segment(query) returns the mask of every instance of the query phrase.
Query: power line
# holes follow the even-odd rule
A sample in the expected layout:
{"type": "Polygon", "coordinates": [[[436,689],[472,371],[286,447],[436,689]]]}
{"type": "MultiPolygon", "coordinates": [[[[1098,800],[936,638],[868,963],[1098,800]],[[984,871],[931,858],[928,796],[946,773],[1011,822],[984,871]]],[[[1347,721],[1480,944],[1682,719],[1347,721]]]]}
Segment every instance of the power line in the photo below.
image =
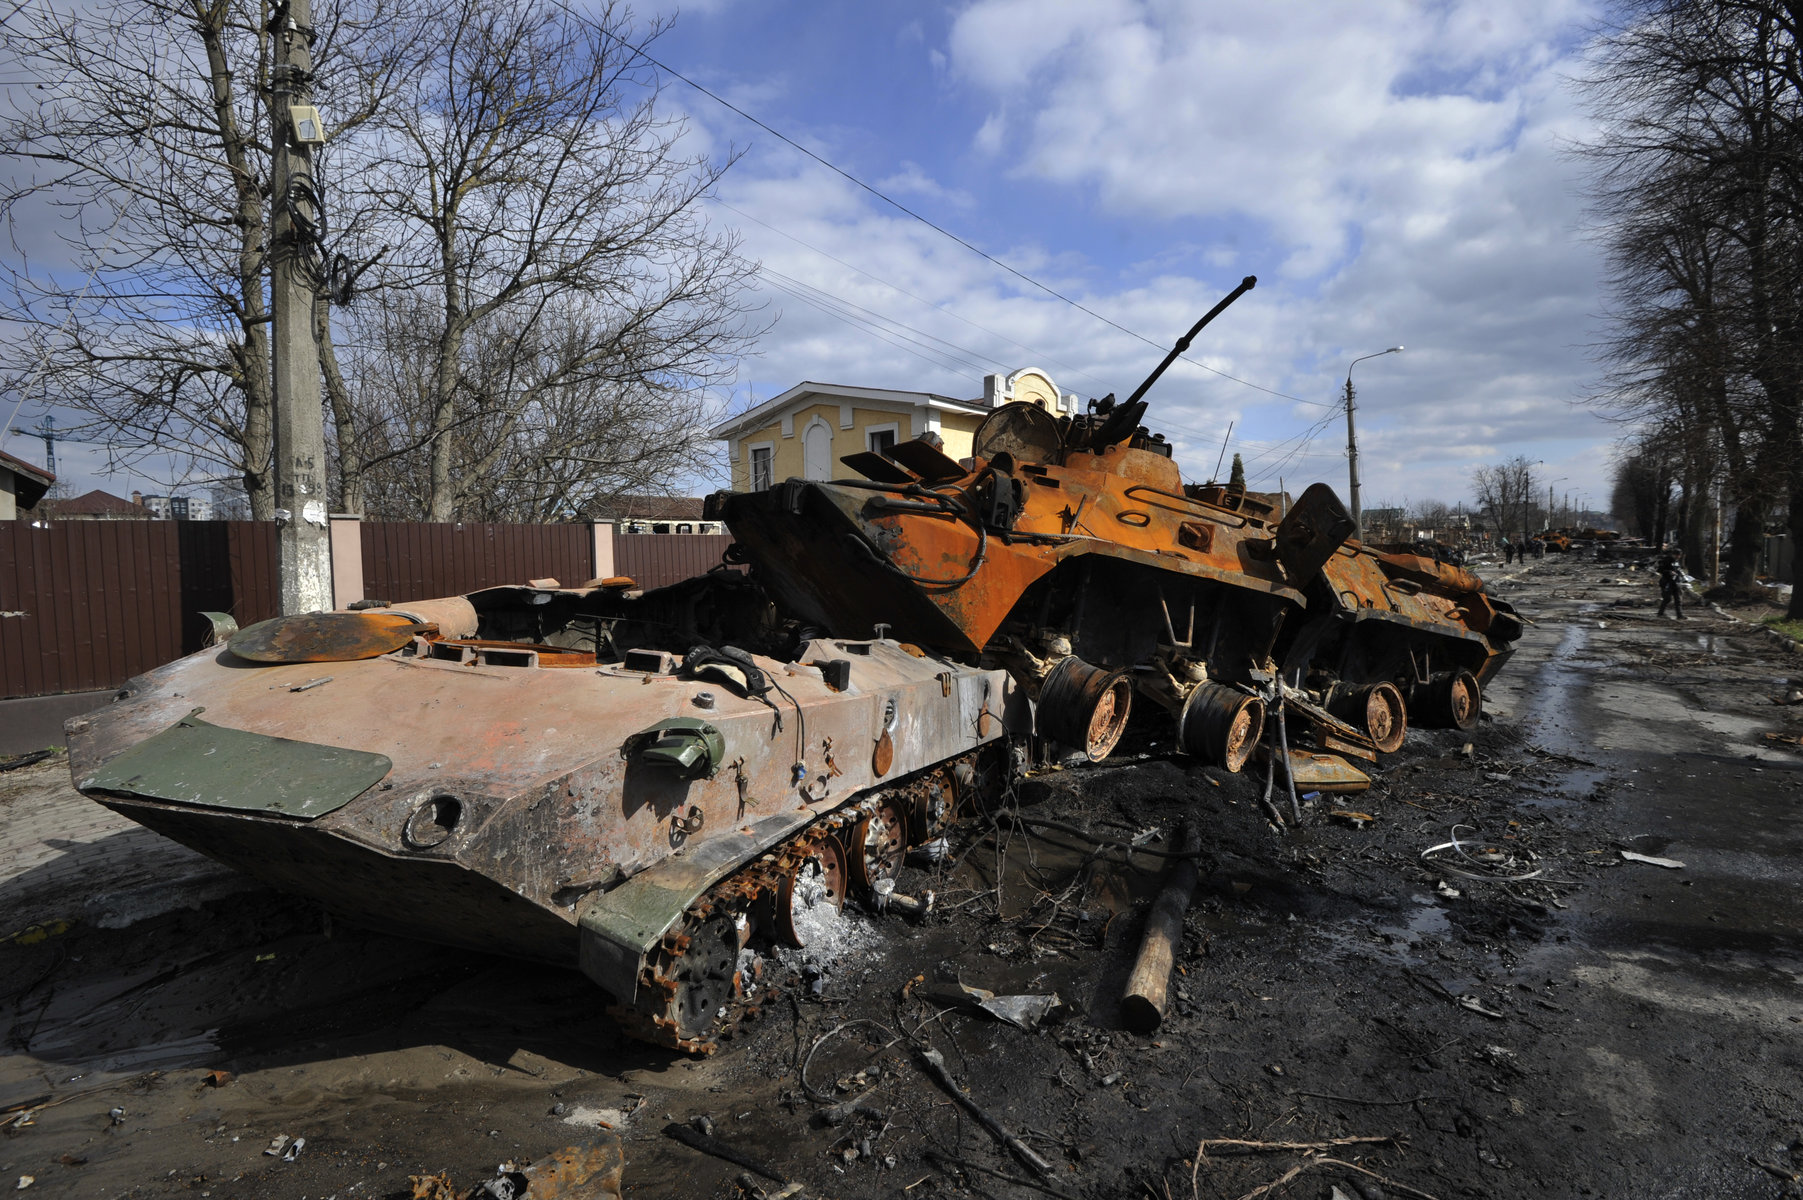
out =
{"type": "MultiPolygon", "coordinates": [[[[779,131],[703,85],[689,78],[603,26],[596,26],[603,34],[660,70],[686,84],[777,139],[899,211],[1017,278],[1114,329],[1162,351],[1166,346],[1099,313],[998,258],[905,205],[901,202],[779,131]]],[[[1248,381],[1183,355],[1184,361],[1220,377],[1264,393],[1298,403],[1320,407],[1334,407],[1295,396],[1248,381]]],[[[565,12],[582,19],[561,0],[555,0],[565,12]]]]}
{"type": "Polygon", "coordinates": [[[933,302],[873,273],[844,260],[796,235],[762,220],[716,197],[712,202],[831,261],[972,328],[1000,339],[1032,356],[1035,361],[1049,363],[1061,370],[1088,380],[1097,387],[1106,387],[1104,381],[1076,366],[954,312],[944,305],[933,302]]]}

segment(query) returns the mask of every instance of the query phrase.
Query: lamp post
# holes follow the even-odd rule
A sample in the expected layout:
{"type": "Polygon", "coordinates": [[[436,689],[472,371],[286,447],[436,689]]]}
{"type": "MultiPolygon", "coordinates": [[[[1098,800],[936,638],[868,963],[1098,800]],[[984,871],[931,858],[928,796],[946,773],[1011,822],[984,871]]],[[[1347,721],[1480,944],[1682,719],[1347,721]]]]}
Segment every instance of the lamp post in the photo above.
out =
{"type": "Polygon", "coordinates": [[[1349,364],[1345,385],[1345,402],[1348,431],[1349,486],[1351,515],[1355,525],[1355,535],[1362,540],[1363,536],[1357,464],[1357,448],[1354,416],[1355,408],[1355,393],[1352,382],[1352,367],[1367,359],[1400,352],[1405,348],[1398,346],[1356,358],[1349,364]]]}
{"type": "Polygon", "coordinates": [[[1547,527],[1550,530],[1553,517],[1554,485],[1559,482],[1567,481],[1569,477],[1559,477],[1548,482],[1547,527]]]}

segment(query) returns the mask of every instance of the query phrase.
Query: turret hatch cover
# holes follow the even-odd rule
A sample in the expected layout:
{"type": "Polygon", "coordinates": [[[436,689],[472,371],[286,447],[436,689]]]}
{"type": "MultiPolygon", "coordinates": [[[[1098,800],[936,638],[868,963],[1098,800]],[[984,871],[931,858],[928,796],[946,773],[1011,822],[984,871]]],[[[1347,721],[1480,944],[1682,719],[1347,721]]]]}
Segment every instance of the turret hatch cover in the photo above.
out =
{"type": "Polygon", "coordinates": [[[398,613],[372,612],[321,612],[277,617],[251,625],[231,635],[228,645],[233,654],[256,662],[281,663],[347,661],[377,657],[405,646],[415,634],[437,631],[436,626],[415,621],[412,617],[398,613]]]}
{"type": "Polygon", "coordinates": [[[973,454],[986,460],[1006,451],[1018,462],[1055,464],[1061,461],[1062,439],[1056,420],[1038,405],[1016,401],[999,408],[984,420],[973,440],[973,454]]]}

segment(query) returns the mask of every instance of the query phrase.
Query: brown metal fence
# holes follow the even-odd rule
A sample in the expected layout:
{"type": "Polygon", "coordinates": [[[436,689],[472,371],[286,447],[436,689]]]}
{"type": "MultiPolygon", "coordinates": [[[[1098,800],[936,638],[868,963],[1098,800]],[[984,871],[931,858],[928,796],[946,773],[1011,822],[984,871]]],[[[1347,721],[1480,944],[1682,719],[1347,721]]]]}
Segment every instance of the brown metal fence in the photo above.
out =
{"type": "Polygon", "coordinates": [[[578,586],[594,576],[592,532],[587,524],[545,525],[478,523],[438,524],[406,522],[364,522],[361,531],[365,597],[400,602],[454,595],[494,586],[526,583],[529,579],[551,577],[568,586],[578,586]]]}
{"type": "Polygon", "coordinates": [[[683,534],[619,534],[614,539],[615,570],[618,574],[631,577],[639,587],[647,589],[665,586],[703,574],[720,563],[723,552],[735,540],[729,535],[683,534]]]}
{"type": "MultiPolygon", "coordinates": [[[[41,528],[25,521],[0,522],[0,700],[115,688],[128,678],[204,646],[211,630],[201,611],[226,611],[243,627],[278,614],[276,527],[273,523],[126,520],[55,522],[41,528]]],[[[360,526],[365,596],[397,602],[464,593],[486,587],[551,576],[572,587],[594,576],[593,535],[587,524],[548,525],[369,523],[360,526]]],[[[617,535],[614,568],[646,588],[665,586],[703,573],[720,563],[729,535],[617,535]]]]}
{"type": "Polygon", "coordinates": [[[24,521],[0,523],[0,699],[114,688],[134,675],[203,647],[211,629],[201,610],[229,612],[244,626],[277,614],[275,526],[266,522],[62,521],[41,528],[24,521]]]}

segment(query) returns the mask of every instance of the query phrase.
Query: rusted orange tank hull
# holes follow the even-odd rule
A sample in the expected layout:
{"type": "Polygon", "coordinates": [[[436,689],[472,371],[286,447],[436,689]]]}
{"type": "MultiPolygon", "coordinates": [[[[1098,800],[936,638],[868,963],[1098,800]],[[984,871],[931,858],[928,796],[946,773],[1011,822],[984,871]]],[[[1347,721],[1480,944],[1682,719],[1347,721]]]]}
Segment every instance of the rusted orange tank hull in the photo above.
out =
{"type": "MultiPolygon", "coordinates": [[[[1284,513],[1270,500],[1218,485],[1186,486],[1162,439],[1103,415],[1058,420],[1022,404],[999,408],[978,434],[975,457],[956,464],[921,442],[897,447],[889,461],[849,455],[871,478],[786,482],[765,493],[716,495],[712,511],[728,523],[757,578],[802,619],[841,636],[867,636],[880,627],[923,647],[975,663],[1006,666],[1031,695],[1064,656],[1132,675],[1135,689],[1180,717],[1201,680],[1275,701],[1285,688],[1305,692],[1326,709],[1382,682],[1406,697],[1452,688],[1461,722],[1520,634],[1520,620],[1469,571],[1414,554],[1376,552],[1349,537],[1353,526],[1331,489],[1317,483],[1284,513]]],[[[1437,699],[1419,710],[1430,721],[1446,715],[1437,699]]]]}

